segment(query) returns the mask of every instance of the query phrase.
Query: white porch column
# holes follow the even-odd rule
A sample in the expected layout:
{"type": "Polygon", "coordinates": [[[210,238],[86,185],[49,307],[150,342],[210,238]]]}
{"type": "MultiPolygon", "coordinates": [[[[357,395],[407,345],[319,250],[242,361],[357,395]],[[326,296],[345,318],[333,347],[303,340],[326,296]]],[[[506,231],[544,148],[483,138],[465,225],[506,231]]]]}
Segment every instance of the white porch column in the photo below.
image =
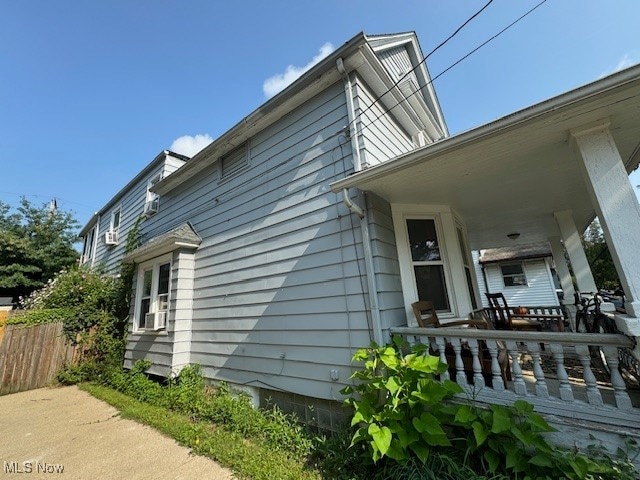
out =
{"type": "Polygon", "coordinates": [[[585,181],[601,224],[606,241],[626,296],[625,308],[630,317],[640,317],[640,258],[638,245],[640,241],[640,207],[627,174],[625,167],[614,140],[609,130],[609,121],[605,121],[571,132],[582,160],[580,164],[585,181]]]}
{"type": "Polygon", "coordinates": [[[566,210],[553,213],[558,224],[570,262],[574,272],[578,289],[582,292],[596,292],[597,288],[581,242],[580,235],[576,227],[571,210],[566,210]]]}
{"type": "Polygon", "coordinates": [[[562,303],[566,305],[573,304],[575,292],[569,269],[567,264],[561,239],[559,236],[547,238],[551,247],[552,253],[555,263],[556,271],[559,277],[564,294],[564,299],[562,303]]]}

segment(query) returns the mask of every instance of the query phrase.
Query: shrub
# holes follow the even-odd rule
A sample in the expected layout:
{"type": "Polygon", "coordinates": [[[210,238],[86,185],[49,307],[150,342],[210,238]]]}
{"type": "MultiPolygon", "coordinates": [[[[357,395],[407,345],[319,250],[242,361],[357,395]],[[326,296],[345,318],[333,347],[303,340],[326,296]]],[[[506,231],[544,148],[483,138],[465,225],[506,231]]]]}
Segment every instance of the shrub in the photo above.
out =
{"type": "Polygon", "coordinates": [[[7,319],[6,324],[20,325],[26,327],[30,326],[50,323],[63,322],[72,315],[72,309],[66,308],[46,308],[48,309],[36,310],[17,310],[7,319]]]}
{"type": "Polygon", "coordinates": [[[433,478],[426,473],[433,468],[434,458],[444,461],[441,467],[452,472],[467,472],[458,476],[436,478],[473,478],[468,472],[502,478],[545,479],[550,478],[585,479],[607,479],[634,478],[635,469],[626,458],[614,458],[600,449],[601,455],[585,455],[577,451],[557,448],[547,441],[544,434],[553,430],[544,419],[533,411],[533,406],[519,399],[513,406],[491,405],[487,408],[468,402],[451,401],[454,394],[463,390],[448,380],[440,382],[437,376],[448,368],[436,357],[428,355],[425,346],[417,345],[406,355],[407,345],[395,338],[393,345],[359,350],[354,357],[354,361],[364,362],[364,369],[351,376],[361,382],[354,387],[346,387],[343,392],[352,396],[345,402],[354,408],[352,427],[357,427],[351,441],[352,446],[363,445],[369,461],[381,462],[375,472],[391,472],[386,476],[375,478],[433,478]]]}
{"type": "Polygon", "coordinates": [[[102,310],[113,311],[116,287],[115,279],[97,270],[92,270],[86,267],[77,265],[61,271],[41,289],[33,292],[30,296],[20,300],[21,306],[26,309],[69,308],[80,308],[87,311],[95,311],[102,310]]]}
{"type": "Polygon", "coordinates": [[[428,355],[423,345],[417,345],[410,354],[402,355],[400,350],[402,346],[399,340],[393,345],[379,347],[375,345],[368,349],[360,349],[354,356],[354,361],[365,362],[364,369],[353,374],[352,378],[361,381],[354,387],[346,387],[341,393],[352,396],[344,402],[355,410],[351,425],[359,427],[352,438],[352,444],[365,443],[373,463],[386,456],[399,462],[415,455],[424,463],[432,447],[452,445],[442,423],[451,423],[456,413],[444,401],[463,391],[458,385],[448,380],[440,382],[438,376],[448,368],[436,357],[428,355]]]}

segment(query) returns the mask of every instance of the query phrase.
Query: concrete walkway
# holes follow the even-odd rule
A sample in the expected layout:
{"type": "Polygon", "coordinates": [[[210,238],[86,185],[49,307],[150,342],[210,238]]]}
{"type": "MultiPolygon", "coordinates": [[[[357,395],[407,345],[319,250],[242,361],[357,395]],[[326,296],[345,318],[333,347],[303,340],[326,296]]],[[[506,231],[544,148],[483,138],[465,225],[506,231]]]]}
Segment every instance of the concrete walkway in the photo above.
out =
{"type": "Polygon", "coordinates": [[[0,478],[31,479],[47,478],[76,479],[207,479],[224,480],[233,478],[232,472],[203,457],[191,455],[189,449],[178,445],[171,439],[151,428],[119,417],[116,409],[75,387],[40,389],[0,397],[0,478]]]}

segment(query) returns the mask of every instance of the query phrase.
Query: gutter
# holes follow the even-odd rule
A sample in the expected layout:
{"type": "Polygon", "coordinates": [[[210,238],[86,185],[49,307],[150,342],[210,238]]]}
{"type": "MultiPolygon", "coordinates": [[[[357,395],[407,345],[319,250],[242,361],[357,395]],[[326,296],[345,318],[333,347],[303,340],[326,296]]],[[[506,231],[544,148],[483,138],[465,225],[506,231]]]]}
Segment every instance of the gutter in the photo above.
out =
{"type": "Polygon", "coordinates": [[[472,143],[497,135],[543,116],[616,89],[640,82],[640,64],[627,69],[537,104],[501,118],[495,121],[442,140],[436,143],[415,150],[388,162],[383,163],[335,182],[330,185],[332,191],[338,192],[344,188],[356,187],[360,183],[380,178],[420,163],[436,156],[472,143]]]}
{"type": "Polygon", "coordinates": [[[106,212],[130,191],[138,183],[145,178],[159,166],[164,164],[165,157],[170,156],[186,162],[182,167],[174,172],[175,173],[189,164],[189,157],[167,150],[163,150],[149,163],[131,180],[122,188],[97,212],[89,220],[82,229],[78,235],[81,237],[87,234],[93,225],[93,223],[98,217],[106,212]]]}
{"type": "MultiPolygon", "coordinates": [[[[263,129],[278,119],[277,114],[287,102],[294,101],[297,96],[306,91],[309,86],[314,84],[333,71],[335,76],[334,66],[338,58],[349,56],[358,50],[366,41],[365,34],[361,32],[355,36],[309,70],[289,86],[252,112],[198,153],[186,164],[171,175],[157,183],[150,191],[160,194],[165,194],[187,179],[192,177],[215,161],[232,146],[238,146],[251,136],[253,128],[263,129]]],[[[291,110],[286,108],[285,113],[291,110]]]]}

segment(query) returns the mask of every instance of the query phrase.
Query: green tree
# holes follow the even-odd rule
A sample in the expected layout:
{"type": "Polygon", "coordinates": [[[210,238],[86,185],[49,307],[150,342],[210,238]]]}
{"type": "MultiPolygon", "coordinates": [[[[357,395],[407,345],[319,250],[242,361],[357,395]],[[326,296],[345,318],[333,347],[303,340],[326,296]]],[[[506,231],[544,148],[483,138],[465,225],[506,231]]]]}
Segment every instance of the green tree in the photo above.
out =
{"type": "Polygon", "coordinates": [[[56,209],[52,210],[46,205],[39,207],[33,205],[24,197],[18,207],[14,212],[9,205],[0,201],[0,295],[23,296],[42,286],[60,270],[77,262],[78,254],[73,245],[78,239],[76,232],[79,225],[70,212],[61,211],[56,209]]]}
{"type": "Polygon", "coordinates": [[[597,217],[589,226],[582,236],[583,246],[597,286],[598,288],[613,289],[618,288],[620,284],[619,278],[609,250],[605,240],[603,232],[597,217]]]}

